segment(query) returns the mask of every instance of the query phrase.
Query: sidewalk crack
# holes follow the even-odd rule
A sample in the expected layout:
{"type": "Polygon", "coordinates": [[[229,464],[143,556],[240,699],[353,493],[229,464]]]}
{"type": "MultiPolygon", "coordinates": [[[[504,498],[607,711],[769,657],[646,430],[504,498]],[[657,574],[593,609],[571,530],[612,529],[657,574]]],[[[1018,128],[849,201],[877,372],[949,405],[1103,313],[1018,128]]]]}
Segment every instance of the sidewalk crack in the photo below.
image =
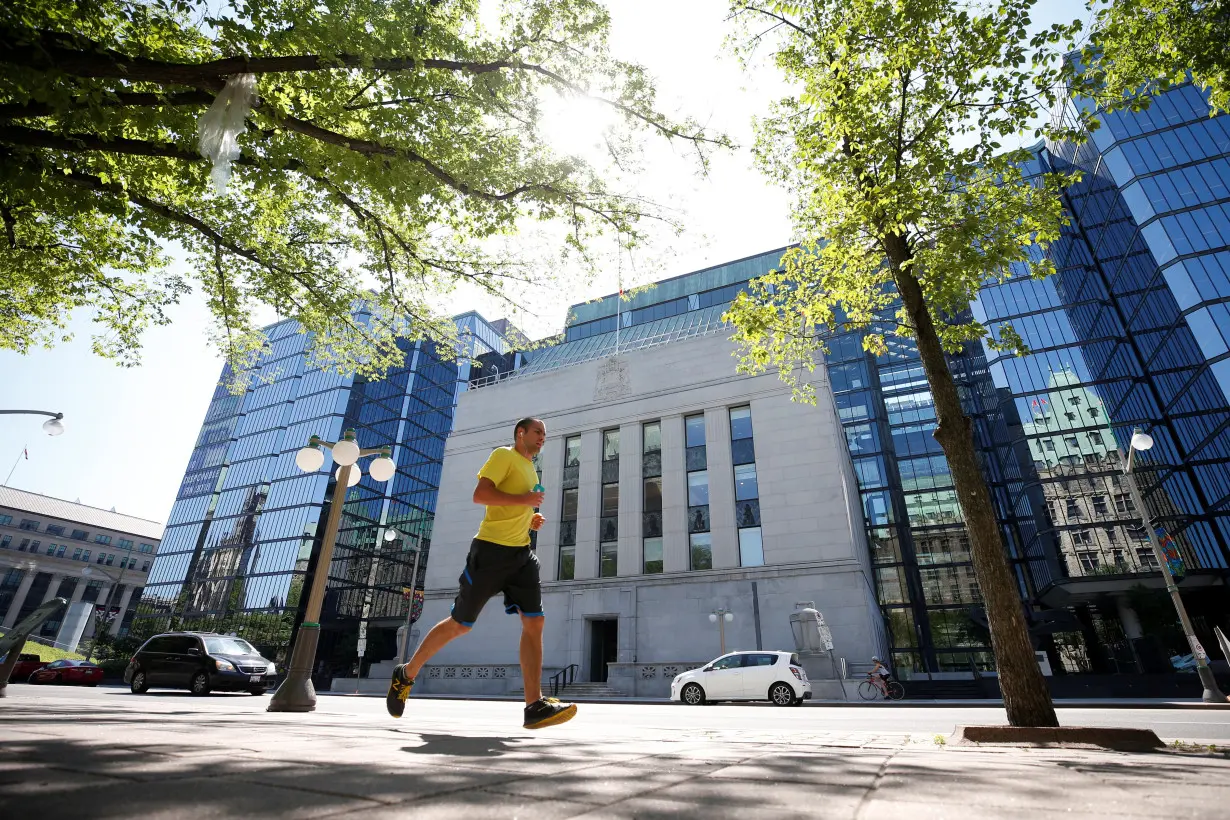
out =
{"type": "Polygon", "coordinates": [[[878,790],[880,784],[893,760],[904,749],[898,748],[891,753],[883,762],[879,768],[872,782],[863,796],[853,815],[856,820],[862,816],[864,811],[870,804],[873,798],[874,793],[878,790]]]}

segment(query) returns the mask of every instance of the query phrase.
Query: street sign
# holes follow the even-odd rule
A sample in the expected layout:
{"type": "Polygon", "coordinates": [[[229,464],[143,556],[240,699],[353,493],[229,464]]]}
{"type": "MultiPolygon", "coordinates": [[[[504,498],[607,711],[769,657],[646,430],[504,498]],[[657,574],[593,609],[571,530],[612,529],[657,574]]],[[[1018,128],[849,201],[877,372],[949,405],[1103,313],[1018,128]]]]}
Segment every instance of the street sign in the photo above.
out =
{"type": "Polygon", "coordinates": [[[1177,582],[1185,577],[1185,568],[1181,554],[1174,540],[1164,529],[1159,527],[1156,532],[1160,547],[1166,562],[1167,569],[1177,582]]]}

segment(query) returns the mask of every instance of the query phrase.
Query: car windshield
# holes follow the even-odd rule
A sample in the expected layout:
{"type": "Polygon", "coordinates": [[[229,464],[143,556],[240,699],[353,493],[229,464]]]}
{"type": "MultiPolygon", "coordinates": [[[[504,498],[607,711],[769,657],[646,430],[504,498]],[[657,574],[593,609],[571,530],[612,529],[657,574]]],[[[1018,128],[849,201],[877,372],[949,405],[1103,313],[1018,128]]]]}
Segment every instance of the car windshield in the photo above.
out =
{"type": "Polygon", "coordinates": [[[231,637],[205,639],[206,651],[210,654],[237,655],[256,655],[260,654],[249,643],[242,639],[231,637]]]}

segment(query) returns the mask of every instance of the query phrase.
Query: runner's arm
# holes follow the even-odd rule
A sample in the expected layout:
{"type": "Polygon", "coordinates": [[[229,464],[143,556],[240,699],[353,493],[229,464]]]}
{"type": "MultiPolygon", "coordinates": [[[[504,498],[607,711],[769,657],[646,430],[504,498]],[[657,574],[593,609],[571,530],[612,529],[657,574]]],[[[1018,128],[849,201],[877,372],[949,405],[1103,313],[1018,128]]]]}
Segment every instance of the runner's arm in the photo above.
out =
{"type": "Polygon", "coordinates": [[[544,494],[532,492],[523,494],[509,494],[498,489],[490,478],[480,478],[474,491],[472,499],[475,504],[487,506],[524,506],[535,507],[542,503],[544,494]]]}

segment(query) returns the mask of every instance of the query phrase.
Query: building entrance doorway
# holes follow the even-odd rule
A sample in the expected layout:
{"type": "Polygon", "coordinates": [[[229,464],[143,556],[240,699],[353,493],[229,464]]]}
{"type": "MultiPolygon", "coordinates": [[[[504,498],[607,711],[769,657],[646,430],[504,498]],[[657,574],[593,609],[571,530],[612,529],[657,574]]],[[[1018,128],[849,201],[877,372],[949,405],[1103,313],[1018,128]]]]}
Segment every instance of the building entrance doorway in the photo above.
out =
{"type": "Polygon", "coordinates": [[[589,680],[593,682],[606,682],[608,678],[608,664],[617,661],[618,620],[614,619],[590,620],[591,639],[589,680]]]}

